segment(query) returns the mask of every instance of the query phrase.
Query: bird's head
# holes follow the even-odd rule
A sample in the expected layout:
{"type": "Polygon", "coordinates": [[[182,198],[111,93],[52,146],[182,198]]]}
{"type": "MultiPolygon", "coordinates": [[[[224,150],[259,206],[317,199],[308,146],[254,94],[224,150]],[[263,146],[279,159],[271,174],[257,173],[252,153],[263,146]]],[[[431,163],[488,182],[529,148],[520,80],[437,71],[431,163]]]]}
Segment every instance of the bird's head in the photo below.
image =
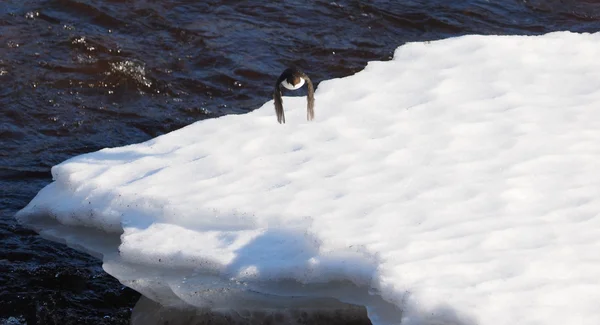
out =
{"type": "Polygon", "coordinates": [[[305,84],[305,80],[302,76],[302,73],[294,69],[289,69],[284,72],[285,76],[285,78],[281,83],[282,86],[289,90],[295,90],[300,88],[305,84]]]}

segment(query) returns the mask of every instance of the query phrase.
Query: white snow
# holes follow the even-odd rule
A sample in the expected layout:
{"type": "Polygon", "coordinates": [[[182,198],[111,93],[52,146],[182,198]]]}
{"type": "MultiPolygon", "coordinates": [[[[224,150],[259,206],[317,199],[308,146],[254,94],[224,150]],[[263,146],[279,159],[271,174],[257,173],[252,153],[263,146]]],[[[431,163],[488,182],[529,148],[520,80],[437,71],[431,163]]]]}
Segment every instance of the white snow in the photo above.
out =
{"type": "Polygon", "coordinates": [[[201,121],[144,143],[103,150],[73,158],[52,168],[53,180],[16,217],[49,238],[62,241],[103,257],[105,269],[124,283],[165,305],[228,308],[281,308],[293,305],[322,307],[339,301],[365,305],[374,324],[600,324],[600,36],[563,32],[537,36],[466,36],[439,41],[406,44],[398,48],[391,62],[373,62],[354,76],[320,82],[316,94],[316,120],[306,122],[304,97],[284,97],[287,125],[277,124],[272,100],[251,113],[201,121]]]}

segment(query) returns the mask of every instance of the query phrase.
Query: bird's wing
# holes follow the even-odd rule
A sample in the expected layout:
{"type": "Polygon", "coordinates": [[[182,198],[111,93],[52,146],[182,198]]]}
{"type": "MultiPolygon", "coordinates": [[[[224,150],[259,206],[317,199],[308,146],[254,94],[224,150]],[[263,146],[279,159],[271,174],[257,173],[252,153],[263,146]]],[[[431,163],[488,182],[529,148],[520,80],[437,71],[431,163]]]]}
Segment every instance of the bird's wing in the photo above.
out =
{"type": "Polygon", "coordinates": [[[310,121],[314,119],[314,101],[315,103],[314,94],[314,89],[313,84],[309,77],[305,74],[304,73],[302,77],[305,79],[307,86],[308,90],[307,99],[307,120],[310,121]]]}
{"type": "Polygon", "coordinates": [[[277,119],[280,124],[285,123],[285,118],[282,99],[282,95],[280,87],[280,84],[282,80],[281,76],[277,82],[274,89],[273,96],[276,114],[277,115],[277,119]]]}

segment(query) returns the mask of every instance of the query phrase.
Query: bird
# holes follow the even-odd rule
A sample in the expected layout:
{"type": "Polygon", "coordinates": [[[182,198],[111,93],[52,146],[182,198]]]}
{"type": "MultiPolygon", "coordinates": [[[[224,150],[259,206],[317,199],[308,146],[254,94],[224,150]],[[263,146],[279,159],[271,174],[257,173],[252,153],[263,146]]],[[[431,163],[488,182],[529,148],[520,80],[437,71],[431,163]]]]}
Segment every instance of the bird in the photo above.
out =
{"type": "Polygon", "coordinates": [[[289,90],[296,90],[302,87],[306,83],[308,88],[307,103],[307,120],[310,121],[314,119],[314,87],[309,77],[297,67],[290,67],[284,70],[277,80],[273,94],[275,109],[277,117],[277,121],[281,124],[285,124],[285,117],[282,98],[282,87],[283,87],[289,90]]]}

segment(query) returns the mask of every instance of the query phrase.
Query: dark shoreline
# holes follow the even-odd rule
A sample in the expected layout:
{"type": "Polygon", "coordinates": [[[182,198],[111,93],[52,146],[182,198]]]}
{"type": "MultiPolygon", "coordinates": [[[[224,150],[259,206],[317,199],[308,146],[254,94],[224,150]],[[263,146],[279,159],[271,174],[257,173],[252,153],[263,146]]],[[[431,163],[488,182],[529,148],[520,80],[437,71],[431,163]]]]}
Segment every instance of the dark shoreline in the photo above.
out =
{"type": "Polygon", "coordinates": [[[309,310],[298,310],[290,309],[274,311],[252,311],[218,312],[195,310],[180,310],[173,308],[164,307],[142,296],[133,309],[131,325],[160,325],[164,324],[175,325],[202,324],[220,325],[235,324],[245,325],[256,324],[280,324],[299,325],[303,324],[324,325],[371,325],[365,307],[348,305],[345,309],[309,310]]]}

